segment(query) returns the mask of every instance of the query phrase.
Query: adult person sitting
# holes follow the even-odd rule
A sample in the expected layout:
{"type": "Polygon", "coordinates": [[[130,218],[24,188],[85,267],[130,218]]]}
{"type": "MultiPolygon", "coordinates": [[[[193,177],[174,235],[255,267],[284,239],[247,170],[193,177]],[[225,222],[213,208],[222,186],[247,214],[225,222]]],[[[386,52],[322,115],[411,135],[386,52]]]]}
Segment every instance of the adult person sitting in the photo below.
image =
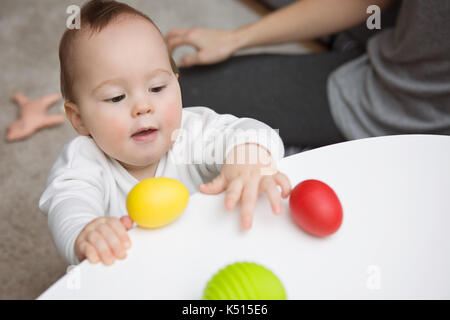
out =
{"type": "Polygon", "coordinates": [[[181,60],[180,81],[185,105],[208,105],[219,113],[230,113],[240,117],[254,117],[280,130],[280,134],[286,146],[313,148],[346,140],[385,135],[415,133],[450,134],[450,29],[447,24],[450,19],[450,1],[432,0],[402,0],[395,27],[384,28],[367,42],[366,51],[355,48],[350,50],[298,55],[265,55],[232,56],[240,49],[258,46],[284,43],[318,38],[346,30],[365,21],[368,17],[367,8],[376,4],[382,11],[390,7],[396,0],[301,0],[266,15],[256,22],[231,30],[221,30],[200,28],[171,30],[166,36],[170,51],[181,45],[190,45],[196,48],[195,53],[183,56],[181,60]]]}

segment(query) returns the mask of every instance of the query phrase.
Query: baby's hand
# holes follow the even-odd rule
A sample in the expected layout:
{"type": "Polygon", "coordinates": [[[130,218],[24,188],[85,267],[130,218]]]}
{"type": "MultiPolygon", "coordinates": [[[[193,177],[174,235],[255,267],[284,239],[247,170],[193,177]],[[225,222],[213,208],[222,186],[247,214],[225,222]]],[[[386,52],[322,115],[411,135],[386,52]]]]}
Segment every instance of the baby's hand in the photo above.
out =
{"type": "Polygon", "coordinates": [[[110,217],[103,217],[95,219],[86,226],[79,235],[75,243],[75,252],[80,262],[86,258],[92,263],[97,263],[101,260],[105,265],[109,265],[113,264],[116,258],[123,259],[126,257],[126,249],[130,248],[131,244],[130,240],[127,234],[127,230],[131,229],[133,225],[132,221],[128,216],[124,216],[119,219],[110,217]]]}
{"type": "Polygon", "coordinates": [[[214,180],[207,184],[200,185],[200,191],[209,194],[216,194],[226,190],[225,201],[225,206],[228,210],[232,210],[240,199],[241,201],[241,211],[242,225],[244,229],[250,229],[252,224],[255,205],[260,191],[265,192],[272,206],[272,211],[276,214],[282,214],[281,197],[286,198],[290,195],[291,185],[288,177],[274,168],[269,153],[263,148],[254,144],[238,145],[227,157],[226,163],[222,167],[220,174],[214,180]],[[238,163],[235,159],[235,155],[242,151],[245,155],[245,159],[249,159],[249,154],[258,151],[259,155],[257,163],[248,163],[250,162],[238,163]],[[282,195],[278,189],[277,186],[281,186],[282,195]]]}

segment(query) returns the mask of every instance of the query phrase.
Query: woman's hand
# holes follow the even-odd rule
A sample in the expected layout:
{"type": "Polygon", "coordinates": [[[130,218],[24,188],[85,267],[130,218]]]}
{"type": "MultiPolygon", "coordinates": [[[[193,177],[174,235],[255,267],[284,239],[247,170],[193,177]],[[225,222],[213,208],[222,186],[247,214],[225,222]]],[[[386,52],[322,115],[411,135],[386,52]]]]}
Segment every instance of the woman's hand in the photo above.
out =
{"type": "Polygon", "coordinates": [[[167,42],[170,53],[177,47],[181,45],[188,45],[193,46],[197,51],[193,54],[187,54],[182,57],[179,65],[183,67],[187,67],[195,65],[213,64],[225,60],[231,56],[234,52],[238,50],[238,42],[235,35],[235,32],[231,30],[223,30],[199,28],[195,28],[191,29],[174,29],[168,32],[165,38],[167,42]]]}
{"type": "Polygon", "coordinates": [[[367,19],[366,9],[370,5],[377,5],[383,10],[391,5],[396,0],[343,0],[339,1],[331,0],[299,0],[278,10],[273,11],[252,23],[245,25],[233,30],[222,30],[198,28],[188,29],[174,29],[165,36],[170,51],[181,45],[190,45],[196,48],[196,53],[183,56],[179,64],[184,67],[199,64],[211,64],[225,60],[238,50],[258,46],[273,45],[297,41],[313,39],[339,32],[359,24],[367,19]]]}
{"type": "Polygon", "coordinates": [[[126,250],[132,245],[126,231],[131,229],[133,224],[129,216],[124,216],[119,219],[110,217],[103,217],[95,219],[86,226],[79,235],[75,243],[75,252],[79,261],[81,261],[87,258],[91,263],[97,263],[101,261],[106,265],[110,265],[114,263],[115,259],[124,259],[126,256],[126,250]]]}

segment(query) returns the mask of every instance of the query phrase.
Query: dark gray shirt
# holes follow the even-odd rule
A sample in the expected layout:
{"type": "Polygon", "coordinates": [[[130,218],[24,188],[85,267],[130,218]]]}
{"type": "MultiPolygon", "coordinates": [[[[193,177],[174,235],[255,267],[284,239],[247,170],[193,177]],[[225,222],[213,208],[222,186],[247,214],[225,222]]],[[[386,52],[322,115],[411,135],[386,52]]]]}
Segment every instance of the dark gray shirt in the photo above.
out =
{"type": "Polygon", "coordinates": [[[373,136],[412,133],[450,134],[450,0],[405,0],[402,4],[395,27],[381,32],[368,41],[367,54],[342,66],[330,75],[328,82],[328,96],[332,114],[342,133],[349,139],[355,139],[373,136]]]}

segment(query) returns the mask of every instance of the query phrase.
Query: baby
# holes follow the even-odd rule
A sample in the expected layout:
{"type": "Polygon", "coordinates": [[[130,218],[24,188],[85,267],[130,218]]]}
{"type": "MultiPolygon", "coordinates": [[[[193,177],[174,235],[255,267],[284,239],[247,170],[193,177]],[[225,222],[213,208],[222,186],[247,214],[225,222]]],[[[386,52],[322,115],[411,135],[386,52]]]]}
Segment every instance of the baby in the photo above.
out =
{"type": "Polygon", "coordinates": [[[225,191],[225,207],[231,211],[240,200],[243,229],[251,228],[255,204],[260,191],[266,194],[276,215],[282,213],[281,198],[288,197],[291,187],[288,177],[276,170],[276,162],[284,156],[283,144],[278,134],[265,124],[253,119],[218,114],[206,107],[183,108],[177,68],[169,54],[164,40],[158,28],[147,16],[124,4],[113,1],[94,0],[85,4],[81,11],[81,30],[65,30],[60,43],[61,88],[65,103],[66,116],[79,135],[64,147],[52,168],[39,203],[40,210],[47,215],[49,227],[58,250],[68,263],[76,264],[85,259],[92,263],[103,262],[106,266],[126,257],[126,250],[132,245],[126,231],[134,226],[126,211],[126,196],[134,185],[144,179],[161,176],[171,177],[184,183],[191,193],[198,191],[208,194],[217,194],[225,191]],[[263,138],[254,132],[269,133],[263,138]]]}

